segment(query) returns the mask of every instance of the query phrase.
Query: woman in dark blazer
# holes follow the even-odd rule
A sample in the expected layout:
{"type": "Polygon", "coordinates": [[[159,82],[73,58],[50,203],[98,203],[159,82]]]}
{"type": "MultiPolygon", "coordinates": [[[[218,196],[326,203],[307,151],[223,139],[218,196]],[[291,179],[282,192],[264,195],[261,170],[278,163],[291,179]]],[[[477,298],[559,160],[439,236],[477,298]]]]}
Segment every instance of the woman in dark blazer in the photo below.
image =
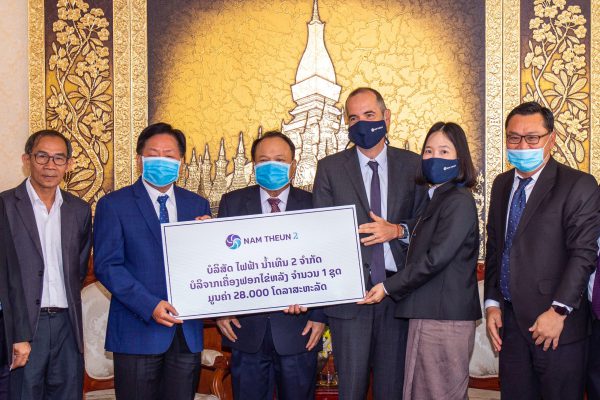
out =
{"type": "Polygon", "coordinates": [[[475,183],[475,173],[464,131],[458,124],[437,122],[427,133],[422,151],[422,164],[416,181],[429,185],[429,202],[412,231],[405,268],[371,289],[362,303],[368,304],[380,302],[387,294],[397,301],[395,317],[410,319],[405,370],[404,399],[467,399],[469,358],[474,344],[476,322],[481,316],[476,273],[479,245],[478,217],[475,202],[470,189],[475,183]]]}

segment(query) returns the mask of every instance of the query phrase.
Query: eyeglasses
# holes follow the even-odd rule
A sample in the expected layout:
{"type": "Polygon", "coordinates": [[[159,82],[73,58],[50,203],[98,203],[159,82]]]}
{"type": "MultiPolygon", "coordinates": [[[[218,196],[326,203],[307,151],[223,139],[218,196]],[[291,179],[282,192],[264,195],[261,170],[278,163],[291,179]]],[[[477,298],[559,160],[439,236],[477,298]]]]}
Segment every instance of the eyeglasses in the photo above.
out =
{"type": "Polygon", "coordinates": [[[45,165],[49,163],[51,158],[56,166],[62,166],[66,164],[68,160],[67,156],[62,154],[58,154],[51,156],[44,152],[39,152],[34,154],[30,154],[30,156],[33,155],[34,159],[37,163],[41,165],[45,165]]]}
{"type": "Polygon", "coordinates": [[[552,132],[547,132],[546,134],[540,135],[526,135],[510,134],[506,136],[507,138],[507,142],[511,144],[520,144],[523,139],[524,139],[527,144],[534,145],[538,144],[541,138],[549,135],[552,132]]]}

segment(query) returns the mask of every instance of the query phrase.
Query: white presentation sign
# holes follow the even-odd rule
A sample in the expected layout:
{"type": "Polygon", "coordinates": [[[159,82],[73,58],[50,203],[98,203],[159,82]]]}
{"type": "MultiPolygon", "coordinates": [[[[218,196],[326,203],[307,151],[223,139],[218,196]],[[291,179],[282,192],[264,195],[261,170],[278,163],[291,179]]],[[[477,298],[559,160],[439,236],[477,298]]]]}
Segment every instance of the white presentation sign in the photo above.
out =
{"type": "Polygon", "coordinates": [[[355,206],[345,206],[197,221],[191,221],[165,224],[161,226],[169,302],[176,308],[181,319],[203,318],[230,315],[236,315],[281,310],[292,304],[311,307],[356,302],[364,297],[363,272],[355,206]]]}

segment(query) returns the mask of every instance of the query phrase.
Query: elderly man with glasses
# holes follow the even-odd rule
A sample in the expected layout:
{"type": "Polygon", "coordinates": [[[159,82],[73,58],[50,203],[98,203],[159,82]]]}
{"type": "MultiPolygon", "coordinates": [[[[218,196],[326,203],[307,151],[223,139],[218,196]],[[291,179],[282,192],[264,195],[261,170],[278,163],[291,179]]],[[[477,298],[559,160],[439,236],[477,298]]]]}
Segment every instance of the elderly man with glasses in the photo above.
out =
{"type": "Polygon", "coordinates": [[[24,167],[30,175],[21,185],[0,194],[5,207],[23,283],[28,321],[32,334],[31,351],[27,366],[11,371],[10,382],[11,398],[26,400],[40,399],[81,400],[83,393],[83,347],[81,298],[80,293],[87,269],[91,243],[91,209],[87,203],[71,194],[61,190],[59,186],[73,162],[71,144],[65,136],[55,130],[41,130],[28,137],[22,159],[24,167]]]}

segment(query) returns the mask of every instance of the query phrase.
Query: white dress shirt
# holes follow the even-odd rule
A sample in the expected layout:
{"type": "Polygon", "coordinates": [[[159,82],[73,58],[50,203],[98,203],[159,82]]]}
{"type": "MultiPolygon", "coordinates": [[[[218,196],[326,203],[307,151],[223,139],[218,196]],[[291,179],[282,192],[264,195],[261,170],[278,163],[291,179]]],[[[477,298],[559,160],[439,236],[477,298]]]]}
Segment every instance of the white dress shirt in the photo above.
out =
{"type": "Polygon", "coordinates": [[[68,303],[66,294],[64,274],[62,254],[61,225],[61,207],[63,200],[61,193],[58,187],[56,189],[55,200],[49,212],[46,206],[36,192],[31,183],[29,178],[26,182],[26,187],[33,209],[42,250],[44,265],[43,285],[41,303],[41,307],[51,307],[68,308],[68,303]]]}
{"type": "MultiPolygon", "coordinates": [[[[382,150],[374,159],[370,159],[357,149],[359,164],[366,193],[370,205],[370,199],[371,183],[373,175],[373,171],[368,163],[375,160],[378,164],[378,170],[380,183],[381,199],[381,210],[382,214],[380,217],[387,220],[388,181],[388,179],[387,145],[382,150]]],[[[384,242],[383,245],[384,252],[385,270],[393,272],[397,272],[397,267],[390,246],[388,242],[384,242]]],[[[401,224],[404,230],[408,233],[408,229],[405,224],[401,224]]],[[[399,239],[405,243],[408,243],[408,239],[399,239]]]]}
{"type": "MultiPolygon", "coordinates": [[[[592,302],[592,298],[594,285],[594,282],[596,274],[595,269],[594,271],[591,275],[588,284],[588,299],[590,303],[592,302]]],[[[600,238],[598,238],[598,244],[600,247],[600,238]]]]}
{"type": "Polygon", "coordinates": [[[165,195],[169,196],[167,201],[166,206],[169,216],[169,222],[178,222],[177,217],[177,209],[174,190],[174,185],[172,184],[168,190],[164,194],[150,185],[144,180],[142,178],[142,181],[149,195],[151,201],[153,205],[157,216],[160,221],[160,205],[157,200],[159,196],[165,195]]]}
{"type": "MultiPolygon", "coordinates": [[[[265,214],[271,213],[271,206],[267,200],[271,197],[266,190],[261,187],[260,190],[260,196],[262,213],[265,214]]],[[[277,197],[280,201],[278,205],[281,212],[286,211],[288,199],[290,191],[290,186],[289,186],[280,193],[277,197]]]]}
{"type": "MultiPolygon", "coordinates": [[[[518,173],[516,169],[515,170],[513,184],[508,202],[508,208],[509,212],[507,212],[505,226],[505,237],[508,227],[508,220],[510,212],[510,205],[512,201],[514,195],[519,185],[520,179],[526,179],[518,173]]],[[[540,175],[545,167],[545,165],[541,169],[531,176],[532,180],[525,188],[525,192],[526,202],[528,201],[531,194],[538,180],[540,175]]],[[[499,302],[491,299],[486,299],[484,305],[486,309],[491,306],[498,307],[500,306],[499,302]]],[[[560,303],[553,300],[552,305],[556,305],[566,307],[570,313],[573,308],[560,303]]]]}

